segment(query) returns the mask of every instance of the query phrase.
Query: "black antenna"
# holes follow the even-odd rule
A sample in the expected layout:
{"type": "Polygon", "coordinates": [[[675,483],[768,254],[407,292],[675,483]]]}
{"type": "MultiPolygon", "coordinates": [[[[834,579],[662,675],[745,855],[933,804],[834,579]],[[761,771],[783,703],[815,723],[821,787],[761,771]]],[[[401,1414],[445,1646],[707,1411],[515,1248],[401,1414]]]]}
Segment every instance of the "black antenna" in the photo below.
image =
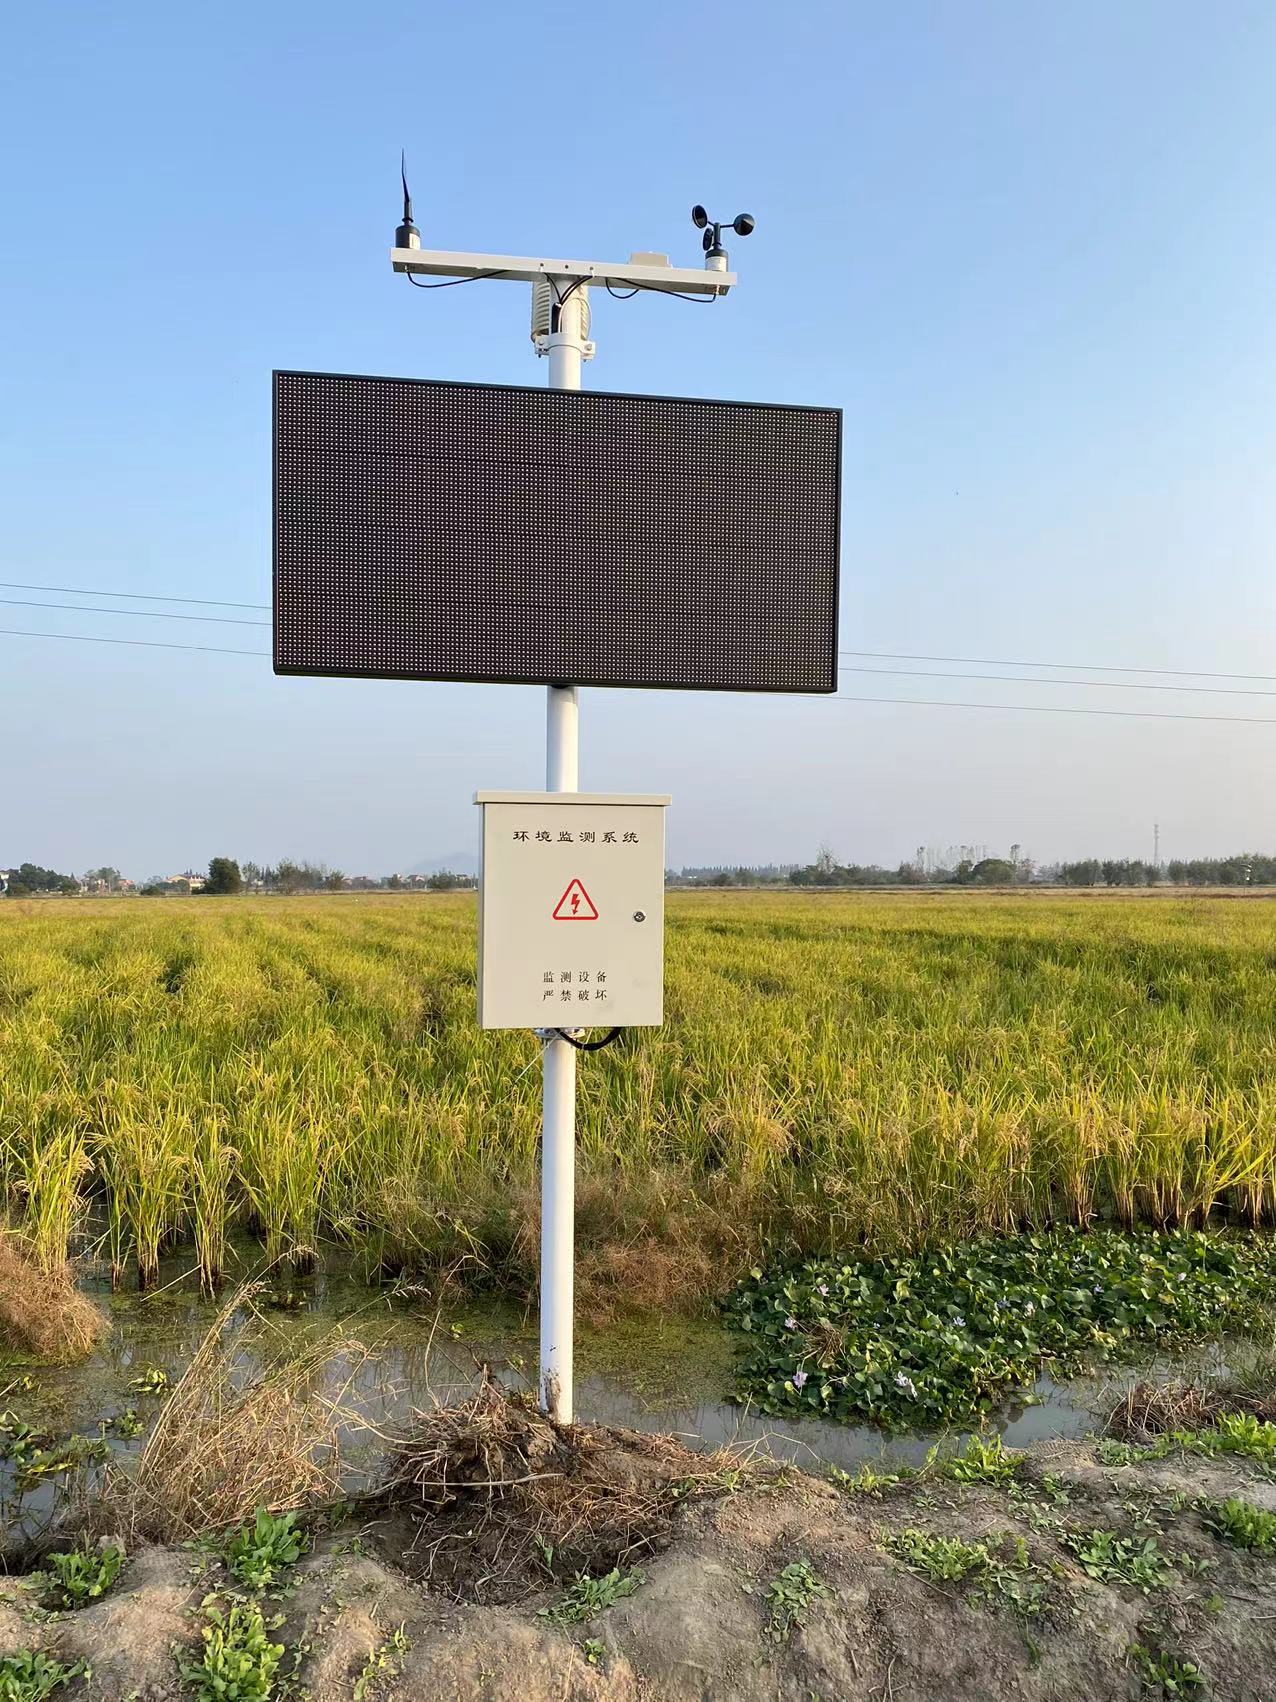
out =
{"type": "Polygon", "coordinates": [[[413,213],[411,199],[406,176],[405,150],[401,150],[401,176],[403,195],[403,218],[395,233],[395,248],[420,248],[420,233],[413,221],[413,213]]]}

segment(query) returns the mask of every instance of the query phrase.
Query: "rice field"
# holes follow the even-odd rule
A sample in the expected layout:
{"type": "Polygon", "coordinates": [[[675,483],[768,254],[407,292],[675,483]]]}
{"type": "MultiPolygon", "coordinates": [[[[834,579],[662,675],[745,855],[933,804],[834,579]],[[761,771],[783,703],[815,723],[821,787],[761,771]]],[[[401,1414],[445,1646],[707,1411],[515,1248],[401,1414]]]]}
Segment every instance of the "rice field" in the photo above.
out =
{"type": "MultiPolygon", "coordinates": [[[[581,1275],[586,1296],[680,1306],[722,1291],[766,1251],[895,1253],[986,1232],[1063,1222],[1192,1223],[1218,1211],[1250,1224],[1271,1219],[1276,1170],[1276,905],[1258,898],[917,894],[670,894],[666,1025],[581,1061],[579,1106],[581,1275]]],[[[472,896],[0,902],[0,1200],[46,1265],[87,1248],[109,1262],[119,1282],[153,1283],[161,1254],[179,1247],[214,1289],[238,1236],[302,1267],[336,1249],[365,1261],[369,1275],[440,1270],[525,1291],[535,1280],[539,1070],[531,1035],[480,1035],[474,1017],[475,910],[472,896]]]]}

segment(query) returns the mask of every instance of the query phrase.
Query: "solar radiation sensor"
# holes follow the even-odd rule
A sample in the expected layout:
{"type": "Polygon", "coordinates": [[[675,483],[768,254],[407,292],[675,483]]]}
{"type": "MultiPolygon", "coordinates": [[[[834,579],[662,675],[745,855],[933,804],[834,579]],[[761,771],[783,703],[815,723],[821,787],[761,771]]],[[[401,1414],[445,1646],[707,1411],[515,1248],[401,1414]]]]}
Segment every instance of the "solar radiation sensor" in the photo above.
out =
{"type": "Polygon", "coordinates": [[[836,690],[841,411],[837,409],[282,371],[274,373],[274,668],[280,674],[516,683],[818,693],[836,690]]]}

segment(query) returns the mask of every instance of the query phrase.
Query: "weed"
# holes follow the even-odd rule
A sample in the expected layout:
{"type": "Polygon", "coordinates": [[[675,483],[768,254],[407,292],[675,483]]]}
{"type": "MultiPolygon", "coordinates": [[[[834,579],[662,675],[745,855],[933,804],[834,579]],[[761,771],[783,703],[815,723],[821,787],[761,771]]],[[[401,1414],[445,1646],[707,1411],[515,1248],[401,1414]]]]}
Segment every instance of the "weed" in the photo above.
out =
{"type": "Polygon", "coordinates": [[[808,1560],[801,1559],[788,1564],[772,1579],[763,1592],[769,1607],[769,1619],[764,1633],[769,1641],[779,1644],[788,1642],[794,1626],[801,1626],[810,1607],[814,1601],[829,1594],[827,1586],[821,1581],[808,1560]]]}
{"type": "Polygon", "coordinates": [[[927,1462],[942,1477],[964,1483],[983,1483],[1004,1487],[1014,1482],[1021,1472],[1023,1463],[1021,1456],[1006,1453],[1000,1437],[987,1438],[971,1436],[961,1454],[940,1457],[937,1449],[931,1449],[927,1462]]]}
{"type": "Polygon", "coordinates": [[[110,1428],[115,1435],[123,1439],[134,1439],[144,1432],[146,1425],[134,1409],[129,1408],[113,1417],[109,1422],[110,1428]]]}
{"type": "Polygon", "coordinates": [[[22,1651],[12,1655],[0,1657],[0,1702],[42,1702],[57,1689],[65,1687],[77,1678],[90,1676],[90,1668],[81,1660],[67,1667],[45,1654],[22,1651]]]}
{"type": "Polygon", "coordinates": [[[1169,1697],[1198,1696],[1205,1688],[1205,1680],[1200,1668],[1193,1661],[1184,1661],[1165,1651],[1137,1642],[1130,1645],[1128,1652],[1144,1689],[1169,1697]]]}
{"type": "Polygon", "coordinates": [[[1154,1536],[1147,1536],[1142,1542],[1118,1536],[1114,1531],[1095,1529],[1087,1532],[1064,1530],[1059,1539],[1074,1555],[1088,1576],[1098,1581],[1126,1583],[1146,1592],[1168,1585],[1173,1576],[1173,1560],[1160,1549],[1154,1536]]]}
{"type": "Polygon", "coordinates": [[[912,1468],[903,1467],[891,1472],[881,1472],[866,1462],[853,1475],[834,1465],[828,1466],[829,1479],[849,1494],[864,1494],[880,1496],[886,1491],[914,1478],[917,1474],[912,1468]]]}
{"type": "Polygon", "coordinates": [[[128,1385],[129,1391],[146,1396],[159,1396],[167,1393],[171,1386],[171,1378],[165,1369],[151,1366],[147,1368],[131,1380],[128,1385]]]}
{"type": "Polygon", "coordinates": [[[933,1583],[969,1583],[975,1586],[974,1599],[1005,1605],[1022,1618],[1038,1615],[1044,1602],[1047,1574],[1033,1563],[1022,1538],[1010,1538],[1010,1552],[1006,1555],[1006,1538],[971,1543],[910,1527],[883,1537],[883,1546],[903,1562],[909,1570],[933,1583]]]}
{"type": "Polygon", "coordinates": [[[603,1577],[593,1577],[583,1572],[577,1574],[572,1584],[558,1603],[540,1610],[540,1616],[561,1627],[586,1621],[633,1593],[645,1582],[644,1574],[636,1570],[627,1573],[616,1567],[603,1577]]]}
{"type": "Polygon", "coordinates": [[[603,1640],[595,1638],[587,1638],[582,1641],[581,1651],[587,1663],[592,1666],[599,1667],[604,1666],[607,1653],[607,1646],[603,1640]]]}
{"type": "Polygon", "coordinates": [[[402,1624],[380,1646],[369,1654],[354,1685],[352,1695],[353,1702],[365,1702],[374,1695],[377,1684],[382,1679],[392,1678],[399,1670],[397,1656],[404,1654],[411,1648],[402,1624]]]}
{"type": "Polygon", "coordinates": [[[181,1675],[196,1702],[269,1702],[274,1690],[274,1680],[285,1646],[272,1642],[269,1635],[283,1622],[280,1616],[266,1622],[258,1605],[233,1601],[224,1612],[213,1597],[204,1602],[203,1658],[195,1663],[179,1653],[178,1662],[181,1675]]]}
{"type": "Polygon", "coordinates": [[[298,1527],[298,1517],[295,1511],[273,1516],[266,1507],[259,1507],[252,1524],[241,1528],[227,1542],[224,1553],[227,1566],[238,1583],[253,1591],[261,1591],[276,1580],[279,1574],[292,1567],[305,1552],[308,1545],[305,1533],[298,1527]]]}
{"type": "Polygon", "coordinates": [[[51,1606],[77,1608],[101,1597],[115,1581],[123,1565],[125,1557],[123,1551],[114,1544],[106,1543],[99,1547],[51,1553],[46,1558],[45,1567],[50,1586],[51,1606]]]}
{"type": "Polygon", "coordinates": [[[959,1538],[947,1538],[915,1528],[908,1528],[887,1536],[883,1545],[905,1564],[909,1570],[934,1582],[962,1582],[973,1575],[985,1573],[993,1562],[990,1552],[985,1543],[967,1543],[959,1538]]]}
{"type": "Polygon", "coordinates": [[[1231,1497],[1211,1509],[1206,1516],[1206,1523],[1217,1536],[1235,1546],[1268,1554],[1276,1549],[1276,1514],[1259,1508],[1239,1497],[1231,1497]]]}

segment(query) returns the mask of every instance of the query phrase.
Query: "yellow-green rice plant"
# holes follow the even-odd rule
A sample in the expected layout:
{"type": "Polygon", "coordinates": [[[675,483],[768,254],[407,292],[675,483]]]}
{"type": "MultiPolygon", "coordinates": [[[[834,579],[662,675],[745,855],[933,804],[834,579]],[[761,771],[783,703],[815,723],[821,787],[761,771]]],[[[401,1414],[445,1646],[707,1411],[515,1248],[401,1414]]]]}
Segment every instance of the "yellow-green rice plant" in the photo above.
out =
{"type": "Polygon", "coordinates": [[[24,1200],[22,1227],[24,1238],[41,1269],[47,1273],[60,1269],[70,1254],[73,1237],[83,1218],[86,1204],[81,1188],[91,1164],[80,1131],[66,1128],[39,1140],[29,1153],[22,1189],[24,1200]]]}

